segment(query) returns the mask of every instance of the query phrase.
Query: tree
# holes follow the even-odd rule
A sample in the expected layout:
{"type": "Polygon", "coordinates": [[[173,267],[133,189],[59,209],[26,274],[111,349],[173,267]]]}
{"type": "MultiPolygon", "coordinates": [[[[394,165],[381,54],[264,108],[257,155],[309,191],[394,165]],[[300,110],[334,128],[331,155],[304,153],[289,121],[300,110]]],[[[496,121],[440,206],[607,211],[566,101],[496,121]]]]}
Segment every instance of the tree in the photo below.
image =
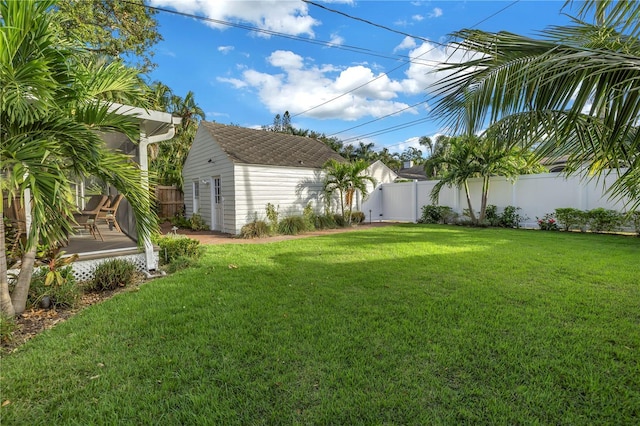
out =
{"type": "Polygon", "coordinates": [[[451,148],[450,141],[451,143],[451,137],[444,135],[439,135],[436,140],[429,158],[425,161],[424,166],[425,171],[428,178],[436,178],[444,173],[448,166],[446,162],[439,161],[438,159],[444,157],[451,148]]]}
{"type": "Polygon", "coordinates": [[[400,154],[400,158],[402,162],[407,162],[411,161],[415,164],[420,164],[423,162],[422,151],[414,147],[409,147],[400,154]]]}
{"type": "Polygon", "coordinates": [[[361,159],[367,161],[372,161],[375,156],[375,153],[373,149],[375,145],[374,143],[365,143],[360,141],[358,145],[355,149],[353,154],[357,159],[361,159]]]}
{"type": "Polygon", "coordinates": [[[181,118],[181,124],[177,127],[176,135],[172,140],[161,142],[151,157],[151,169],[155,174],[159,184],[168,185],[176,185],[179,189],[183,187],[182,171],[186,158],[193,143],[199,122],[205,119],[205,114],[195,101],[195,94],[190,90],[184,98],[174,94],[169,87],[159,82],[155,82],[151,87],[152,93],[152,104],[155,109],[164,111],[181,118]]]}
{"type": "MultiPolygon", "coordinates": [[[[138,235],[148,235],[156,226],[155,217],[150,212],[149,194],[141,186],[141,171],[127,156],[108,150],[98,132],[120,131],[135,139],[139,133],[136,120],[110,111],[111,100],[140,106],[146,95],[135,70],[126,67],[117,60],[107,64],[95,62],[95,56],[58,35],[51,24],[53,0],[17,0],[0,2],[0,165],[3,178],[2,193],[10,199],[21,198],[30,193],[32,221],[17,283],[11,296],[8,289],[5,251],[0,257],[0,306],[3,312],[10,315],[24,311],[37,243],[54,244],[63,239],[71,230],[74,207],[70,200],[70,176],[95,176],[112,184],[130,200],[136,218],[138,235]]],[[[0,222],[0,244],[4,245],[4,222],[0,222]]]]}
{"type": "Polygon", "coordinates": [[[430,137],[424,136],[423,136],[419,138],[419,143],[421,146],[425,146],[428,150],[429,152],[429,156],[431,156],[433,152],[433,149],[434,145],[433,141],[430,137]]]}
{"type": "Polygon", "coordinates": [[[366,198],[367,192],[367,182],[372,182],[375,186],[375,179],[366,174],[368,163],[363,160],[359,160],[352,162],[342,162],[332,159],[327,162],[323,168],[326,175],[323,188],[326,195],[331,198],[337,192],[340,202],[341,215],[351,224],[351,214],[353,206],[353,196],[357,190],[366,198]],[[345,204],[348,208],[347,215],[345,213],[345,204]]]}
{"type": "MultiPolygon", "coordinates": [[[[638,117],[640,113],[640,25],[640,2],[586,0],[581,6],[571,25],[551,27],[540,32],[540,38],[536,39],[505,32],[493,33],[468,29],[454,33],[459,48],[475,54],[467,62],[443,66],[449,76],[438,83],[442,97],[433,110],[451,128],[464,128],[464,134],[474,134],[487,124],[500,127],[525,146],[536,146],[539,156],[568,156],[568,171],[574,172],[587,163],[589,175],[599,176],[613,169],[619,176],[609,190],[613,198],[628,198],[631,209],[640,207],[640,133],[638,129],[638,117]]],[[[574,2],[566,1],[565,8],[574,2]]]]}
{"type": "Polygon", "coordinates": [[[543,170],[530,151],[521,148],[500,135],[495,129],[490,129],[480,137],[473,136],[448,138],[447,149],[437,156],[433,156],[429,159],[432,167],[443,171],[439,181],[434,187],[430,195],[433,202],[437,202],[441,189],[446,185],[464,188],[470,216],[473,223],[484,223],[491,178],[493,176],[504,176],[510,179],[516,179],[520,174],[535,173],[543,170]],[[479,216],[476,216],[472,205],[468,181],[472,178],[482,178],[481,201],[479,216]]]}
{"type": "Polygon", "coordinates": [[[145,73],[156,66],[152,61],[153,53],[151,49],[156,43],[162,40],[155,17],[156,11],[144,6],[143,0],[122,1],[118,0],[59,0],[57,4],[57,17],[56,22],[62,32],[63,38],[81,40],[89,50],[98,55],[105,55],[114,59],[120,58],[136,59],[140,62],[136,64],[145,73]]]}

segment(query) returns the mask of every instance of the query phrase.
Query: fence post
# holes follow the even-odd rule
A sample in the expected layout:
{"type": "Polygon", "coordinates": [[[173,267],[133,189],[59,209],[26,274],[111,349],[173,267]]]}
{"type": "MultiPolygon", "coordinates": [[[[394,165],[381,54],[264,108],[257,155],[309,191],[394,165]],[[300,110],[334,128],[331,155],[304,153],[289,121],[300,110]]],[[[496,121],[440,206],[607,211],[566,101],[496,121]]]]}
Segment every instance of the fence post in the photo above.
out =
{"type": "Polygon", "coordinates": [[[416,223],[418,222],[418,186],[417,182],[418,182],[415,178],[413,181],[413,207],[414,205],[413,214],[413,222],[416,223]]]}

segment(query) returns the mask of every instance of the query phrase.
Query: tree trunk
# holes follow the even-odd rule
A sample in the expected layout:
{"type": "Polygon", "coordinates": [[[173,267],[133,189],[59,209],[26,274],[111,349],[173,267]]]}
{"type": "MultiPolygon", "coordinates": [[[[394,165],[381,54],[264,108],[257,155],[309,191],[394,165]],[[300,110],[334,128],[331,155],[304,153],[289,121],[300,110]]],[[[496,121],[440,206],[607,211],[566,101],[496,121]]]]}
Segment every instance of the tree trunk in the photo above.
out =
{"type": "MultiPolygon", "coordinates": [[[[8,268],[7,264],[6,251],[3,249],[0,255],[0,311],[4,314],[11,317],[15,316],[15,312],[9,292],[8,283],[8,276],[7,274],[8,268]]],[[[4,220],[0,220],[0,243],[2,248],[5,248],[5,235],[4,220]]],[[[0,204],[0,214],[3,207],[0,204]]]]}
{"type": "Polygon", "coordinates": [[[340,200],[341,213],[343,218],[345,217],[344,206],[344,194],[342,190],[339,190],[340,200]]]}
{"type": "Polygon", "coordinates": [[[481,207],[479,221],[481,223],[485,221],[487,203],[490,180],[490,177],[485,176],[483,179],[482,193],[481,200],[481,207]]]}
{"type": "Polygon", "coordinates": [[[33,269],[35,262],[37,248],[35,244],[32,248],[25,252],[22,259],[21,267],[16,286],[11,297],[12,302],[15,310],[15,314],[19,315],[25,310],[33,269]]]}
{"type": "Polygon", "coordinates": [[[469,210],[469,214],[471,218],[472,222],[472,223],[477,224],[478,222],[472,207],[470,196],[469,187],[468,188],[468,183],[465,179],[464,184],[464,188],[469,210]]]}

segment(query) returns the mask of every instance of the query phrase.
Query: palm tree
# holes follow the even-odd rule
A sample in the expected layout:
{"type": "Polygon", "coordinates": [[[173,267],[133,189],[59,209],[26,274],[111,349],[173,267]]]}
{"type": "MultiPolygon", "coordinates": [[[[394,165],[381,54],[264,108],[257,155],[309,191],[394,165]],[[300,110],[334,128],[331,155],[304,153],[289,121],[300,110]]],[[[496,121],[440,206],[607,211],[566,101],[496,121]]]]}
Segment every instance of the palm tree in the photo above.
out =
{"type": "MultiPolygon", "coordinates": [[[[112,184],[129,199],[134,210],[139,236],[148,235],[157,225],[150,208],[148,193],[140,187],[141,171],[126,155],[109,151],[98,132],[119,131],[137,139],[138,127],[134,119],[118,115],[110,110],[111,101],[125,102],[136,105],[144,99],[145,93],[135,70],[128,69],[118,62],[106,64],[97,63],[83,48],[58,37],[51,24],[52,0],[17,0],[0,2],[0,162],[3,179],[2,191],[11,199],[30,195],[32,220],[19,278],[12,295],[8,292],[6,254],[0,255],[0,307],[5,314],[21,313],[25,307],[37,242],[55,243],[71,230],[73,206],[70,200],[70,175],[81,176],[94,175],[112,184]]],[[[4,247],[4,224],[0,221],[0,242],[4,247]]]]}
{"type": "MultiPolygon", "coordinates": [[[[464,29],[454,34],[460,49],[473,53],[470,60],[459,64],[445,64],[450,76],[437,83],[443,97],[433,109],[451,128],[464,128],[464,134],[474,134],[487,124],[499,126],[526,146],[536,145],[539,156],[568,156],[569,170],[579,170],[582,164],[588,164],[588,174],[599,176],[613,168],[619,177],[610,189],[610,195],[616,198],[628,198],[631,208],[640,207],[640,133],[637,128],[640,112],[640,24],[640,2],[604,0],[588,0],[583,3],[571,25],[550,27],[540,33],[540,38],[536,39],[505,32],[491,33],[478,30],[464,29]]],[[[566,1],[565,8],[574,2],[566,1]]]]}
{"type": "Polygon", "coordinates": [[[340,202],[341,216],[346,219],[349,224],[351,223],[351,214],[353,207],[353,201],[354,195],[358,190],[365,198],[367,194],[367,183],[370,182],[375,185],[375,179],[367,175],[366,171],[369,165],[365,160],[358,160],[351,163],[345,162],[339,162],[333,159],[327,162],[323,168],[326,174],[324,185],[324,192],[330,199],[337,191],[340,202]],[[345,203],[348,208],[348,215],[345,214],[345,203]]]}

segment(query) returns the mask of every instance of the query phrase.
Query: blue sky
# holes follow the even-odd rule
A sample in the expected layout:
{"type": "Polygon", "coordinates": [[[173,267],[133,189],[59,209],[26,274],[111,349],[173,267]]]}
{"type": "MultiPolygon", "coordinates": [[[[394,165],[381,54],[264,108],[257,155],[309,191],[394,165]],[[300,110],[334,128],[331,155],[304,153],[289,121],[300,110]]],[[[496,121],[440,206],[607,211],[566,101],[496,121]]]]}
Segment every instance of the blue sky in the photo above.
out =
{"type": "Polygon", "coordinates": [[[569,18],[560,12],[564,1],[314,1],[323,6],[389,28],[385,29],[300,1],[265,0],[261,1],[218,0],[145,0],[148,5],[212,19],[205,21],[166,12],[156,14],[164,40],[157,45],[154,59],[158,66],[150,75],[151,80],[162,81],[183,97],[190,89],[210,121],[256,128],[271,124],[275,115],[289,111],[294,126],[334,135],[347,143],[374,142],[377,150],[387,146],[392,152],[400,152],[410,146],[417,146],[419,136],[433,136],[447,131],[429,117],[429,105],[433,103],[429,87],[440,75],[431,72],[436,64],[448,58],[461,60],[461,55],[447,47],[448,33],[470,27],[491,31],[503,30],[534,36],[535,32],[548,26],[567,23],[569,18]]]}

